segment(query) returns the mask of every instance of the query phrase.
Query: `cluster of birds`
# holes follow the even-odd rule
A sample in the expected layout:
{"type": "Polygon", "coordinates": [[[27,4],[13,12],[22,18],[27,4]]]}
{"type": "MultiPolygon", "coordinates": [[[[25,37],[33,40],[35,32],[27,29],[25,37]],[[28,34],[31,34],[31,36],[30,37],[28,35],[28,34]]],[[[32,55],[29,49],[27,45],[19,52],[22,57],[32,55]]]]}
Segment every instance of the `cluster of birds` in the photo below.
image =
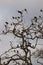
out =
{"type": "Polygon", "coordinates": [[[24,10],[27,14],[27,9],[25,9],[21,11],[18,10],[18,13],[23,14],[23,12],[24,10]]]}
{"type": "MultiPolygon", "coordinates": [[[[27,9],[25,9],[21,11],[20,10],[16,11],[22,15],[25,10],[26,14],[27,12],[28,14],[27,9]]],[[[13,19],[17,19],[17,17],[14,17],[12,16],[13,19]]],[[[20,18],[19,16],[18,18],[20,18]]]]}
{"type": "MultiPolygon", "coordinates": [[[[22,15],[24,11],[27,13],[28,13],[27,9],[25,7],[25,9],[21,11],[20,10],[16,11],[22,15]]],[[[18,19],[16,18],[20,19],[19,15],[18,17],[16,17],[12,16],[13,19],[18,19]]],[[[35,15],[34,18],[35,22],[37,22],[37,17],[35,15]]],[[[43,12],[42,8],[40,11],[41,12],[43,12]]],[[[5,23],[8,24],[8,22],[5,23]]],[[[40,15],[39,17],[41,17],[40,15]]]]}

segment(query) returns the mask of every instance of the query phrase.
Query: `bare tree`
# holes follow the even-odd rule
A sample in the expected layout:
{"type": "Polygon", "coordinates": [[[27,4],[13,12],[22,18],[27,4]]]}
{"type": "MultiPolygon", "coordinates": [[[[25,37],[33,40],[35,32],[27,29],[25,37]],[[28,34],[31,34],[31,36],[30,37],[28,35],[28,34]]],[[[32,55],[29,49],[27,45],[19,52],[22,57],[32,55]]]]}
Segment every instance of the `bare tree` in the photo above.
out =
{"type": "Polygon", "coordinates": [[[10,28],[8,28],[8,24],[10,24],[8,22],[5,22],[5,29],[6,31],[4,31],[1,34],[7,35],[7,33],[11,33],[14,34],[15,38],[17,37],[17,38],[20,38],[21,39],[21,42],[16,47],[13,46],[13,44],[12,44],[14,42],[10,41],[10,46],[12,47],[8,50],[4,52],[3,54],[0,55],[2,57],[3,55],[7,55],[3,57],[4,60],[7,59],[7,62],[5,62],[3,63],[4,65],[9,65],[9,63],[13,61],[14,62],[14,65],[32,65],[32,60],[31,60],[31,57],[32,55],[31,55],[31,50],[29,49],[29,46],[30,48],[35,49],[36,48],[36,46],[39,39],[43,39],[43,21],[40,22],[38,21],[39,19],[43,19],[41,16],[39,17],[34,16],[34,18],[31,20],[31,24],[28,27],[25,27],[23,23],[23,18],[24,17],[23,14],[25,12],[27,13],[28,12],[27,9],[25,9],[21,11],[18,11],[19,14],[21,15],[16,17],[12,16],[13,19],[17,20],[17,23],[16,22],[11,23],[11,27],[13,24],[14,27],[13,30],[10,30],[10,28]],[[30,40],[33,40],[34,41],[36,39],[35,45],[32,45],[32,43],[30,42],[30,40]],[[14,53],[13,55],[10,56],[10,55],[9,55],[10,53],[8,52],[13,51],[14,53]],[[19,51],[22,50],[23,51],[23,55],[19,51]],[[19,25],[21,27],[21,29],[18,28],[19,25]],[[27,40],[29,40],[27,41],[27,40]],[[19,49],[21,49],[19,50],[19,49]],[[18,28],[18,29],[17,28],[18,28]],[[9,53],[9,54],[8,54],[9,53]],[[21,61],[21,62],[20,62],[21,61]]]}

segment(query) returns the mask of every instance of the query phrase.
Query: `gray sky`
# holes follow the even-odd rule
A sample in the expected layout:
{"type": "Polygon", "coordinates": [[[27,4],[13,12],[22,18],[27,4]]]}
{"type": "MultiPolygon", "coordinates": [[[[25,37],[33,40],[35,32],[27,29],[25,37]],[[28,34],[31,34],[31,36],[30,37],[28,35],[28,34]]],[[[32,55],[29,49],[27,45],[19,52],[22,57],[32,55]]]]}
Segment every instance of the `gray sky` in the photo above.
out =
{"type": "Polygon", "coordinates": [[[29,17],[33,17],[35,15],[39,15],[39,10],[42,9],[43,9],[42,5],[43,7],[43,0],[0,0],[0,17],[4,15],[5,17],[5,15],[9,15],[10,13],[10,15],[15,13],[16,10],[21,9],[19,10],[26,8],[27,8],[29,13],[29,17]]]}
{"type": "MultiPolygon", "coordinates": [[[[11,21],[11,19],[12,21],[11,16],[15,15],[13,16],[17,15],[17,10],[21,10],[25,8],[27,8],[28,12],[28,16],[27,14],[28,17],[27,22],[29,19],[30,21],[32,17],[33,18],[35,16],[43,15],[43,14],[40,13],[40,9],[43,9],[43,0],[0,0],[0,31],[3,30],[3,25],[4,27],[3,22],[6,21],[11,21]]],[[[6,50],[7,50],[8,47],[9,49],[9,40],[14,40],[13,35],[9,35],[8,33],[8,36],[1,35],[0,37],[2,40],[2,42],[0,42],[0,53],[2,53],[6,50]],[[5,40],[6,40],[6,41],[5,42],[5,40]],[[6,44],[6,42],[7,42],[7,43],[6,44]]],[[[39,42],[42,43],[42,41],[39,42]]],[[[27,23],[28,25],[28,22],[27,23]]]]}

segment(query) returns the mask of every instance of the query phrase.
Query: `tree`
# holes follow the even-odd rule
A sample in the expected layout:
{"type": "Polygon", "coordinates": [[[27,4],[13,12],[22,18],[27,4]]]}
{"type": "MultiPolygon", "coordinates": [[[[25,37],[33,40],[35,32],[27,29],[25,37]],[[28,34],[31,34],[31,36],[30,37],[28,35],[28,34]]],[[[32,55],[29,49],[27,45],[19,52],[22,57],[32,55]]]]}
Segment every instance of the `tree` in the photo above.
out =
{"type": "Polygon", "coordinates": [[[7,62],[5,62],[3,63],[4,65],[9,65],[9,63],[13,61],[14,62],[14,65],[32,65],[31,55],[32,56],[31,51],[29,48],[35,49],[37,45],[37,43],[39,39],[43,39],[43,21],[40,22],[38,20],[41,19],[42,17],[38,17],[38,18],[35,15],[34,18],[31,20],[31,24],[28,27],[25,27],[23,23],[23,18],[24,17],[23,14],[25,12],[27,13],[28,12],[27,9],[25,9],[21,11],[18,11],[19,14],[21,15],[16,17],[12,16],[13,19],[15,19],[17,22],[13,22],[13,23],[11,23],[11,26],[14,26],[13,30],[10,30],[10,28],[8,27],[8,24],[9,24],[8,22],[5,22],[5,31],[2,31],[2,33],[1,34],[7,35],[7,33],[12,33],[15,36],[15,38],[19,38],[22,41],[15,47],[13,45],[12,41],[10,41],[10,46],[12,47],[9,50],[5,51],[3,54],[1,54],[1,59],[3,55],[6,55],[3,57],[4,60],[7,59],[7,62]],[[32,45],[32,43],[30,42],[30,40],[33,40],[34,41],[36,39],[35,45],[32,45]],[[10,53],[9,52],[11,51],[12,52],[13,50],[14,54],[12,54],[11,56],[9,55],[10,53]],[[23,54],[20,53],[19,51],[21,50],[23,52],[23,54]],[[19,27],[21,27],[21,29],[19,29],[19,27]],[[18,29],[17,29],[18,28],[18,29]],[[8,53],[9,53],[9,54],[8,53]],[[21,61],[21,62],[20,62],[21,61]]]}
{"type": "Polygon", "coordinates": [[[38,48],[36,51],[32,53],[35,58],[37,58],[37,63],[38,63],[42,65],[43,65],[43,63],[39,60],[42,59],[43,61],[43,50],[41,49],[39,50],[38,48]]]}

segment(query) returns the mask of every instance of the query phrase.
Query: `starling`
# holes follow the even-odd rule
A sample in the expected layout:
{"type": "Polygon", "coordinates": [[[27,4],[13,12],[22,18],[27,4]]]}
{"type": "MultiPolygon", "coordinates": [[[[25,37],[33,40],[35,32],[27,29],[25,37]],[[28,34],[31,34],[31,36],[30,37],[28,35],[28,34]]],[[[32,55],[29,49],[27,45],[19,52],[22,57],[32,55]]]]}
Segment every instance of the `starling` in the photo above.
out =
{"type": "Polygon", "coordinates": [[[41,16],[38,17],[41,18],[41,16]]]}
{"type": "Polygon", "coordinates": [[[34,19],[36,23],[37,21],[37,17],[35,15],[34,19]]]}
{"type": "Polygon", "coordinates": [[[25,12],[27,12],[27,9],[24,9],[25,12]]]}
{"type": "Polygon", "coordinates": [[[6,28],[6,25],[5,26],[6,28]]]}
{"type": "Polygon", "coordinates": [[[17,19],[17,17],[14,17],[14,19],[17,19]]]}
{"type": "Polygon", "coordinates": [[[13,15],[12,18],[14,19],[13,15]]]}
{"type": "Polygon", "coordinates": [[[13,19],[17,19],[17,17],[14,17],[12,16],[13,19]]]}
{"type": "Polygon", "coordinates": [[[34,25],[33,21],[32,24],[33,25],[34,25]]]}
{"type": "Polygon", "coordinates": [[[11,25],[12,27],[12,22],[11,25]]]}
{"type": "Polygon", "coordinates": [[[20,19],[19,15],[18,18],[19,19],[20,19]]]}
{"type": "Polygon", "coordinates": [[[40,11],[41,12],[43,12],[42,8],[40,11]]]}
{"type": "Polygon", "coordinates": [[[8,24],[8,22],[4,22],[7,24],[8,24]]]}
{"type": "Polygon", "coordinates": [[[20,53],[18,51],[17,49],[17,53],[20,53]]]}
{"type": "Polygon", "coordinates": [[[3,31],[2,31],[3,33],[5,32],[3,31]]]}
{"type": "Polygon", "coordinates": [[[23,14],[22,12],[18,10],[18,13],[23,14]]]}

